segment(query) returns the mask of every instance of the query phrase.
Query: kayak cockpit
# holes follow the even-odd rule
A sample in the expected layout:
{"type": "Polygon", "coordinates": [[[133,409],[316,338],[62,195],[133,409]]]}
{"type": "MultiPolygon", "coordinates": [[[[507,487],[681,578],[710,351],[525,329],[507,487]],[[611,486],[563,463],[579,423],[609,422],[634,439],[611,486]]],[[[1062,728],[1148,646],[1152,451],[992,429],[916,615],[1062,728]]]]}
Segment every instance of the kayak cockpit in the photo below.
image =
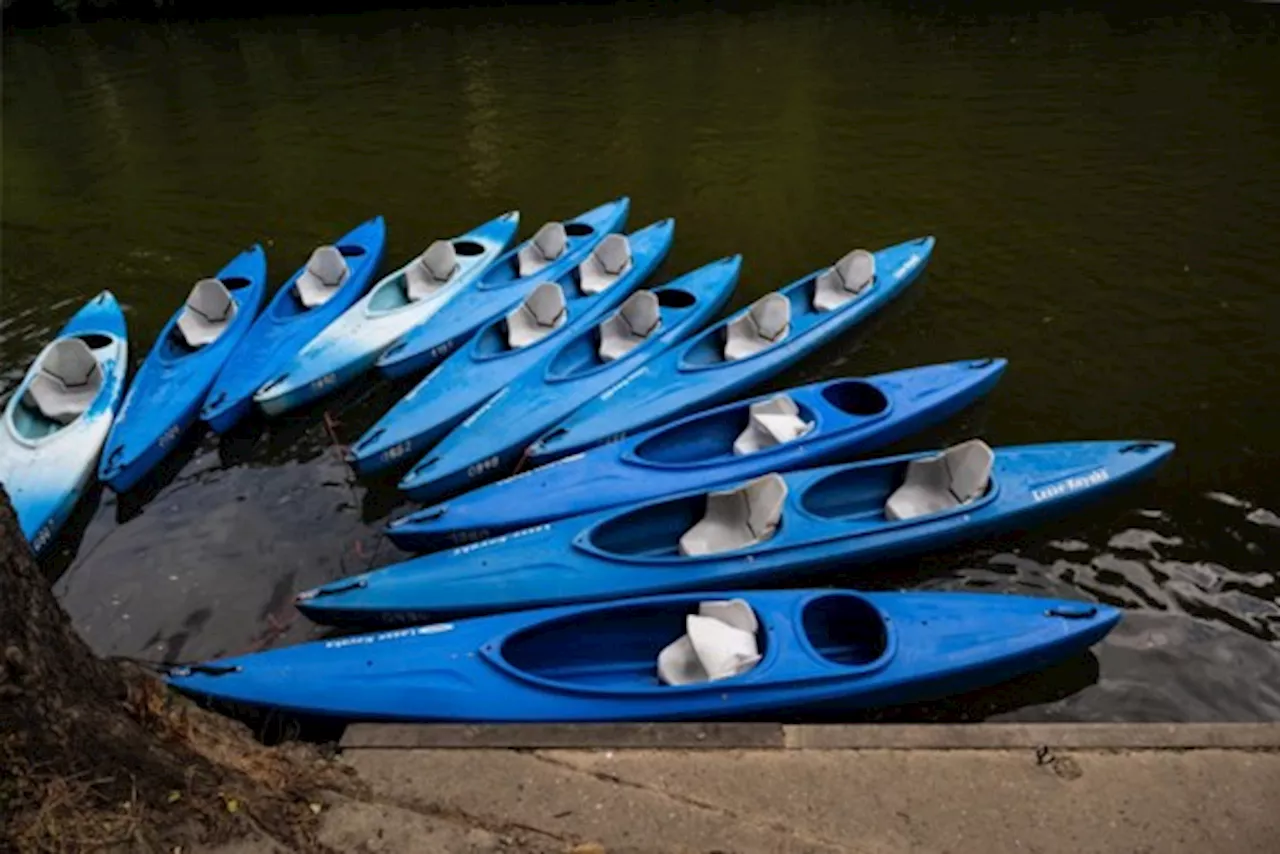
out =
{"type": "Polygon", "coordinates": [[[817,595],[804,604],[799,614],[760,614],[746,600],[690,597],[602,607],[550,620],[513,633],[485,654],[524,678],[563,689],[596,692],[661,694],[712,687],[719,691],[727,680],[772,672],[781,683],[814,674],[814,664],[863,669],[875,664],[890,653],[890,632],[884,616],[862,597],[842,592],[817,595]],[[775,625],[788,626],[795,619],[794,632],[780,633],[775,625]],[[778,671],[770,665],[781,658],[789,663],[778,671]],[[801,651],[813,654],[804,660],[795,656],[801,651]]]}
{"type": "Polygon", "coordinates": [[[329,245],[318,246],[313,252],[304,268],[295,279],[286,296],[273,300],[270,308],[271,316],[277,320],[287,320],[324,305],[348,282],[352,273],[351,260],[367,255],[365,246],[341,243],[335,246],[329,245]]]}
{"type": "Polygon", "coordinates": [[[113,345],[115,339],[103,334],[88,333],[62,338],[50,346],[32,369],[32,378],[12,409],[12,427],[18,437],[29,442],[38,441],[56,433],[77,420],[92,407],[105,381],[101,363],[103,352],[113,345]]]}
{"type": "Polygon", "coordinates": [[[170,362],[204,349],[215,343],[230,329],[238,314],[240,304],[235,295],[253,284],[249,278],[238,276],[202,279],[196,283],[173,323],[168,334],[157,343],[161,360],[170,362]]]}
{"type": "Polygon", "coordinates": [[[463,271],[463,259],[472,259],[484,254],[485,246],[476,241],[467,239],[435,240],[418,258],[377,285],[369,299],[367,306],[369,314],[384,314],[433,297],[447,286],[455,282],[463,271]]]}
{"type": "MultiPolygon", "coordinates": [[[[643,440],[631,452],[636,460],[656,466],[712,466],[736,456],[765,452],[786,446],[789,442],[830,429],[821,409],[815,409],[805,400],[780,393],[766,400],[724,408],[684,420],[643,440]]],[[[863,421],[878,418],[889,412],[890,401],[878,387],[864,380],[848,379],[827,383],[818,390],[823,406],[863,421]]]]}
{"type": "Polygon", "coordinates": [[[686,291],[675,288],[662,288],[654,291],[636,291],[615,311],[598,324],[580,334],[561,348],[546,369],[546,379],[550,382],[561,382],[586,376],[623,358],[663,331],[663,308],[682,309],[692,307],[697,299],[686,291]]]}
{"type": "Polygon", "coordinates": [[[787,479],[773,472],[727,489],[655,502],[624,511],[606,519],[581,534],[578,543],[615,559],[651,560],[656,559],[684,560],[765,550],[790,525],[789,545],[864,534],[903,524],[927,521],[975,508],[995,496],[993,451],[980,440],[971,440],[933,455],[921,455],[842,467],[806,486],[799,496],[789,499],[787,479]]]}

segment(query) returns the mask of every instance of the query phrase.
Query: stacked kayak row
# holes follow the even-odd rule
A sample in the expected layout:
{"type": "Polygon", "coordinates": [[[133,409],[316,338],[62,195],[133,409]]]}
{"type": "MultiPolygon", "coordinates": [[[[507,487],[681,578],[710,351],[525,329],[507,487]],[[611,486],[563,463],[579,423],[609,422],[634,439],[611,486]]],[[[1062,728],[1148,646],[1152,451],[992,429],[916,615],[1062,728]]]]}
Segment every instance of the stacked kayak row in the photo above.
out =
{"type": "Polygon", "coordinates": [[[125,395],[125,331],[119,308],[108,293],[95,298],[40,356],[6,407],[0,473],[36,550],[46,546],[94,472],[118,492],[136,485],[198,419],[225,433],[255,410],[271,418],[314,402],[371,371],[417,384],[348,448],[347,460],[359,476],[400,472],[399,489],[427,506],[390,523],[387,535],[417,557],[298,593],[294,605],[315,622],[383,630],[235,658],[171,668],[169,682],[192,696],[352,720],[545,721],[704,719],[831,707],[856,708],[936,698],[998,682],[1087,649],[1117,624],[1119,612],[1103,605],[1009,596],[806,589],[754,591],[755,584],[790,585],[836,567],[870,575],[878,561],[914,556],[994,533],[1016,531],[1098,499],[1153,473],[1174,449],[1167,441],[1079,441],[993,449],[977,438],[935,451],[866,459],[866,455],[947,419],[992,390],[1008,367],[1002,358],[977,358],[745,395],[882,308],[923,274],[936,244],[929,236],[871,251],[857,249],[716,321],[739,281],[742,257],[723,257],[656,286],[647,285],[675,240],[671,218],[624,233],[629,204],[623,197],[568,221],[548,223],[513,248],[519,216],[512,212],[429,248],[373,285],[386,240],[380,217],[317,250],[258,313],[265,296],[266,256],[256,246],[195,287],[165,327],[125,395]]]}

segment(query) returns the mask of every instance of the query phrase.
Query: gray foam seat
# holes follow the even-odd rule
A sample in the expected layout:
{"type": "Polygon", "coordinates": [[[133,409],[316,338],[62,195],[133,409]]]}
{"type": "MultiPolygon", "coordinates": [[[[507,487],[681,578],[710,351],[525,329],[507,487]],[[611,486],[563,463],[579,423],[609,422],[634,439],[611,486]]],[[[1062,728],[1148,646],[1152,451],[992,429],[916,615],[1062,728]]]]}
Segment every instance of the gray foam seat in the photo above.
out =
{"type": "Polygon", "coordinates": [[[990,482],[994,459],[994,451],[980,439],[973,439],[946,449],[938,454],[910,462],[902,485],[889,496],[885,506],[885,516],[891,520],[904,520],[946,511],[970,503],[985,494],[990,482]]]}
{"type": "Polygon", "coordinates": [[[751,404],[749,408],[748,425],[734,442],[733,451],[735,455],[747,455],[791,441],[808,433],[813,429],[814,423],[805,421],[799,417],[799,406],[786,394],[779,394],[768,400],[751,404]]]}
{"type": "Polygon", "coordinates": [[[456,251],[451,241],[445,240],[437,240],[414,262],[405,271],[405,288],[408,299],[412,301],[418,301],[430,296],[445,286],[458,271],[460,266],[456,251]]]}
{"type": "Polygon", "coordinates": [[[340,251],[335,246],[325,245],[316,248],[311,255],[304,271],[295,281],[295,290],[299,300],[305,308],[313,308],[323,305],[334,295],[349,276],[350,270],[340,251]]]}
{"type": "Polygon", "coordinates": [[[642,290],[634,293],[611,315],[599,326],[600,340],[598,352],[603,361],[612,361],[622,357],[641,344],[661,327],[661,316],[659,299],[652,291],[642,290]]]}
{"type": "Polygon", "coordinates": [[[632,267],[632,258],[629,240],[622,234],[609,234],[579,266],[579,278],[582,291],[587,294],[594,294],[602,292],[611,286],[632,267]]]}
{"type": "Polygon", "coordinates": [[[554,221],[542,225],[530,241],[517,252],[517,264],[519,276],[524,277],[536,274],[562,256],[567,247],[567,233],[562,223],[554,221]]]}
{"type": "Polygon", "coordinates": [[[103,383],[103,373],[99,363],[86,343],[78,338],[66,338],[56,342],[45,355],[24,395],[24,403],[40,412],[44,417],[62,424],[72,423],[91,406],[103,383]]]}
{"type": "Polygon", "coordinates": [[[687,556],[698,556],[738,550],[763,542],[773,536],[779,526],[787,492],[786,482],[779,474],[772,473],[751,480],[733,489],[707,493],[705,515],[679,539],[680,554],[687,556]]]}
{"type": "Polygon", "coordinates": [[[658,677],[663,684],[677,686],[724,679],[747,672],[758,664],[762,657],[757,638],[759,622],[749,604],[744,599],[703,601],[699,604],[699,614],[686,616],[686,634],[663,649],[657,657],[658,677]]]}
{"type": "Polygon", "coordinates": [[[566,322],[567,310],[563,290],[556,282],[543,282],[536,287],[519,306],[509,312],[506,318],[508,345],[513,349],[526,347],[538,341],[566,322]]]}
{"type": "Polygon", "coordinates": [[[217,340],[229,327],[237,312],[237,306],[230,292],[221,281],[215,278],[199,280],[191,291],[177,324],[178,331],[189,346],[196,348],[207,346],[217,340]]]}
{"type": "Polygon", "coordinates": [[[875,276],[875,255],[865,250],[858,249],[849,253],[817,277],[813,302],[814,309],[821,311],[830,311],[854,299],[873,283],[875,276]]]}
{"type": "Polygon", "coordinates": [[[778,293],[771,293],[756,301],[744,312],[729,323],[724,351],[725,358],[731,360],[746,358],[781,342],[789,333],[791,307],[789,299],[778,293]]]}

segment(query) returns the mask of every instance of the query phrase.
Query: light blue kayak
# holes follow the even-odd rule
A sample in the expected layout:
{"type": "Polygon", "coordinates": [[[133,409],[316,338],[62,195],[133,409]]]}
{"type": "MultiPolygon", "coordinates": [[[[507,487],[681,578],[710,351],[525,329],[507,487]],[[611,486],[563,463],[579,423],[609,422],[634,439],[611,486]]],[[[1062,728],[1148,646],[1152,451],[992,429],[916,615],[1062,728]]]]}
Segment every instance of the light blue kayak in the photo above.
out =
{"type": "MultiPolygon", "coordinates": [[[[477,489],[403,517],[386,528],[395,545],[408,551],[430,551],[469,543],[559,519],[700,489],[716,488],[772,472],[788,471],[846,460],[903,439],[952,415],[992,390],[1006,368],[1004,359],[983,359],[916,367],[862,378],[846,377],[826,380],[712,408],[477,489]],[[780,399],[794,404],[794,416],[777,415],[780,399]],[[773,433],[765,444],[754,440],[762,428],[773,433]]],[[[506,423],[492,425],[496,433],[509,429],[506,423]]],[[[448,439],[436,451],[443,453],[448,439]]]]}
{"type": "Polygon", "coordinates": [[[467,289],[434,315],[430,324],[424,324],[409,332],[379,357],[376,368],[390,378],[424,374],[467,341],[484,325],[503,315],[521,301],[539,282],[557,279],[576,268],[607,235],[624,230],[629,212],[629,198],[621,197],[565,221],[545,223],[534,236],[510,251],[494,264],[474,287],[467,289]]]}
{"type": "Polygon", "coordinates": [[[465,346],[448,358],[399,401],[349,449],[347,460],[358,474],[365,475],[415,460],[513,380],[554,353],[556,345],[603,318],[605,314],[620,304],[655,270],[669,250],[674,235],[674,220],[665,219],[625,236],[610,234],[578,267],[555,282],[543,282],[504,317],[491,321],[465,346]]]}
{"type": "Polygon", "coordinates": [[[834,708],[849,710],[934,700],[998,683],[1080,654],[1104,638],[1122,617],[1118,609],[1088,602],[996,594],[945,592],[862,593],[834,588],[670,595],[512,613],[325,640],[169,669],[166,680],[177,690],[203,699],[345,721],[387,720],[471,723],[636,721],[734,719],[834,708]]]}
{"type": "Polygon", "coordinates": [[[1174,451],[1172,443],[1141,441],[1068,442],[994,449],[974,439],[938,453],[918,453],[827,467],[769,474],[717,490],[700,490],[554,521],[336,581],[299,594],[295,605],[314,621],[332,624],[420,623],[440,618],[693,590],[725,589],[767,583],[794,583],[803,573],[859,567],[872,574],[878,562],[921,554],[999,532],[1025,530],[1042,520],[1097,500],[1150,475],[1174,451]]]}
{"type": "Polygon", "coordinates": [[[254,402],[269,416],[276,416],[327,395],[371,369],[379,355],[409,331],[433,318],[438,311],[475,283],[499,257],[514,237],[520,220],[517,212],[510,212],[457,237],[433,242],[423,253],[374,285],[367,295],[332,322],[254,394],[254,402]]]}
{"type": "Polygon", "coordinates": [[[13,503],[22,532],[38,555],[45,550],[62,527],[94,475],[101,450],[123,398],[127,361],[126,321],[114,295],[104,290],[75,315],[41,352],[5,406],[0,441],[0,481],[13,503]]]}
{"type": "Polygon", "coordinates": [[[99,478],[119,493],[129,490],[167,455],[187,429],[197,421],[201,405],[220,370],[254,322],[263,301],[267,271],[265,253],[257,244],[232,260],[214,278],[201,280],[191,291],[185,303],[168,321],[135,376],[107,439],[99,469],[99,478]]]}
{"type": "Polygon", "coordinates": [[[529,450],[529,462],[535,466],[579,452],[734,397],[788,367],[874,313],[907,288],[923,271],[934,248],[934,238],[925,236],[875,252],[854,251],[829,268],[820,269],[763,298],[643,366],[584,405],[538,440],[529,450]]]}
{"type": "Polygon", "coordinates": [[[201,417],[215,432],[226,432],[251,411],[253,395],[319,333],[354,303],[364,293],[381,263],[386,242],[386,230],[383,218],[378,216],[361,224],[331,245],[317,248],[306,263],[290,276],[230,356],[217,377],[202,408],[201,417]]]}
{"type": "Polygon", "coordinates": [[[431,501],[496,479],[512,470],[530,441],[628,373],[693,334],[723,309],[730,296],[741,269],[741,256],[733,256],[708,264],[655,289],[635,292],[615,312],[560,344],[541,364],[527,370],[507,384],[447,436],[399,484],[414,500],[431,501]]]}

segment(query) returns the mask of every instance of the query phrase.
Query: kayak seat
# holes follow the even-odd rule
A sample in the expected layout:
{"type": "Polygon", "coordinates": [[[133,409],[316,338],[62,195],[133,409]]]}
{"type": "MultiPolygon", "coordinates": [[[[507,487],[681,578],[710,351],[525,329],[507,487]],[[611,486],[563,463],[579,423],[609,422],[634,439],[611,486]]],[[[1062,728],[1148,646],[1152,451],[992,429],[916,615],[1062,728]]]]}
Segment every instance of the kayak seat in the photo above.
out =
{"type": "Polygon", "coordinates": [[[443,287],[457,272],[460,266],[456,251],[451,241],[445,240],[437,240],[413,263],[409,266],[405,273],[405,290],[407,298],[411,301],[417,301],[429,297],[443,287]]]}
{"type": "Polygon", "coordinates": [[[563,291],[559,285],[553,282],[543,282],[536,287],[517,308],[508,313],[506,319],[508,344],[513,350],[526,347],[541,339],[566,322],[567,310],[563,291]]]}
{"type": "Polygon", "coordinates": [[[334,246],[327,245],[318,247],[313,251],[304,271],[296,280],[295,289],[298,299],[304,308],[313,308],[325,304],[337,291],[349,276],[350,270],[340,251],[334,246]]]}
{"type": "Polygon", "coordinates": [[[609,234],[579,266],[579,278],[582,291],[586,294],[596,294],[602,292],[611,286],[632,267],[632,260],[629,242],[625,236],[620,234],[609,234]]]}
{"type": "Polygon", "coordinates": [[[562,256],[567,246],[567,234],[564,226],[561,222],[552,221],[541,226],[530,241],[517,252],[517,262],[519,277],[525,277],[534,275],[562,256]]]}
{"type": "Polygon", "coordinates": [[[626,355],[650,337],[662,325],[658,296],[651,291],[643,290],[633,294],[611,315],[599,327],[600,334],[599,355],[604,362],[612,361],[626,355]]]}
{"type": "Polygon", "coordinates": [[[676,686],[719,680],[742,674],[753,668],[762,658],[757,639],[758,621],[749,604],[741,599],[700,602],[699,613],[686,616],[686,634],[663,649],[658,655],[657,666],[659,679],[663,684],[676,686]]]}
{"type": "Polygon", "coordinates": [[[984,495],[989,485],[994,459],[993,450],[980,439],[973,439],[947,449],[936,455],[911,461],[908,465],[903,484],[891,494],[885,505],[885,516],[891,520],[904,520],[946,511],[971,502],[984,495]]]}
{"type": "Polygon", "coordinates": [[[87,344],[78,337],[60,339],[53,345],[42,361],[38,371],[24,394],[23,402],[48,419],[64,425],[73,422],[91,406],[103,383],[103,373],[100,365],[87,344]]]}
{"type": "Polygon", "coordinates": [[[771,293],[754,302],[751,307],[729,323],[724,353],[726,359],[733,360],[744,358],[762,351],[784,340],[789,332],[791,307],[788,299],[781,294],[771,293]]]}
{"type": "Polygon", "coordinates": [[[734,489],[707,493],[705,516],[680,538],[679,549],[683,556],[699,556],[743,549],[762,542],[773,536],[779,526],[787,492],[786,482],[779,474],[772,473],[754,479],[734,489]]]}
{"type": "Polygon", "coordinates": [[[230,293],[220,280],[213,278],[199,280],[192,289],[177,323],[177,329],[187,344],[195,349],[214,343],[226,330],[236,315],[237,306],[230,293]]]}
{"type": "Polygon", "coordinates": [[[849,253],[817,277],[815,284],[813,307],[819,311],[827,311],[835,309],[855,298],[873,283],[875,276],[875,255],[865,250],[858,249],[849,253]]]}
{"type": "Polygon", "coordinates": [[[748,427],[734,440],[733,451],[735,455],[747,455],[794,440],[809,433],[815,425],[800,418],[798,405],[786,394],[780,394],[768,400],[754,403],[749,406],[748,427]]]}

